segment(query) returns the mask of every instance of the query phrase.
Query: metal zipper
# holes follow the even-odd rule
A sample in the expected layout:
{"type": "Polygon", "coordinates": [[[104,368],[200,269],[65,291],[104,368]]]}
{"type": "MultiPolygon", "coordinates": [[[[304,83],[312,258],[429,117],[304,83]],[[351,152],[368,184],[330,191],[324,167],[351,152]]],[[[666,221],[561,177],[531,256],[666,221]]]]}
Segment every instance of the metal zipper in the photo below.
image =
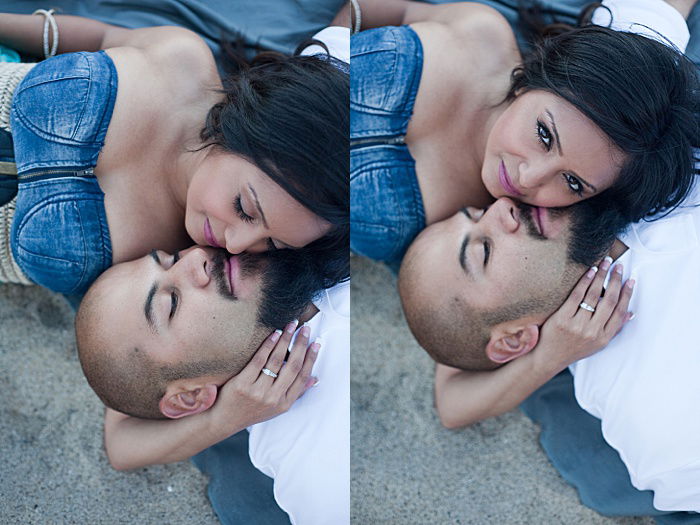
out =
{"type": "Polygon", "coordinates": [[[363,147],[368,147],[378,145],[401,145],[405,144],[405,135],[396,135],[392,136],[379,136],[350,140],[350,148],[355,149],[363,147]]]}
{"type": "Polygon", "coordinates": [[[17,178],[23,182],[27,182],[42,178],[60,174],[81,177],[94,177],[94,167],[84,169],[77,170],[75,169],[58,169],[44,170],[27,174],[19,174],[17,178]]]}

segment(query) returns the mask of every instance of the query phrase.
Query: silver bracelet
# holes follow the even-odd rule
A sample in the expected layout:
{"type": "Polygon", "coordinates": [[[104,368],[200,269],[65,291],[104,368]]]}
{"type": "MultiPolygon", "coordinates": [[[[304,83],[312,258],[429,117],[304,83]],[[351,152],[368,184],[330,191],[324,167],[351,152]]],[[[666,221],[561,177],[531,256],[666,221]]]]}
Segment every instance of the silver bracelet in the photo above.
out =
{"type": "Polygon", "coordinates": [[[355,14],[353,27],[352,28],[351,34],[355,34],[361,31],[361,25],[362,21],[361,12],[360,6],[358,0],[350,0],[352,10],[355,14]]]}
{"type": "Polygon", "coordinates": [[[58,48],[58,42],[59,36],[57,24],[53,15],[55,9],[46,10],[42,9],[38,9],[33,12],[33,16],[39,14],[44,16],[45,18],[43,33],[43,45],[44,57],[47,58],[55,56],[58,48]],[[50,50],[49,48],[49,26],[51,27],[53,40],[50,50]]]}

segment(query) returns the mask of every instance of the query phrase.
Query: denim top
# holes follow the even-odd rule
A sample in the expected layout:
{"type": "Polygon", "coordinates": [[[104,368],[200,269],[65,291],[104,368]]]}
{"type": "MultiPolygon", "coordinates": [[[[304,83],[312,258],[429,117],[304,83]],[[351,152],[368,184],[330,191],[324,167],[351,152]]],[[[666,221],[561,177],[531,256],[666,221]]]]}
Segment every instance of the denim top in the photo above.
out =
{"type": "Polygon", "coordinates": [[[15,261],[29,279],[52,290],[69,295],[82,295],[99,274],[111,265],[112,251],[104,204],[104,196],[94,175],[94,169],[111,119],[117,92],[117,73],[112,61],[104,51],[92,53],[84,52],[66,54],[48,59],[36,65],[15,90],[10,121],[14,143],[14,151],[19,181],[15,214],[11,234],[11,245],[15,261]]]}

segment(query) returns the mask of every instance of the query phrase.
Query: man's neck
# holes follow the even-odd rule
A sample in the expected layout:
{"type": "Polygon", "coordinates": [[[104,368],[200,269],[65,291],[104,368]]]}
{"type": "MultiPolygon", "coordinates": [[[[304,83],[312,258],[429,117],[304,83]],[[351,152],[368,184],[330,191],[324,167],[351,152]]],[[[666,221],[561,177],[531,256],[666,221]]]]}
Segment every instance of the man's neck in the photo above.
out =
{"type": "Polygon", "coordinates": [[[628,246],[624,244],[621,240],[615,239],[614,243],[609,252],[609,256],[612,257],[614,261],[620,257],[628,250],[628,246]]]}
{"type": "Polygon", "coordinates": [[[319,311],[319,310],[313,303],[309,303],[309,304],[302,314],[299,319],[300,324],[308,321],[314,317],[319,311]]]}

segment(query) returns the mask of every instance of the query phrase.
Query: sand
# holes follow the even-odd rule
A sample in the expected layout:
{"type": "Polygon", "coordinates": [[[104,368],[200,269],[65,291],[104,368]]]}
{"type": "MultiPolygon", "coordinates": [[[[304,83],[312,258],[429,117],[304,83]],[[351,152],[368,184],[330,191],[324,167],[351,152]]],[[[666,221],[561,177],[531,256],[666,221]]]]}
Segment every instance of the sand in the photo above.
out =
{"type": "Polygon", "coordinates": [[[413,339],[405,323],[396,291],[396,279],[386,267],[356,256],[352,262],[352,290],[351,473],[352,513],[353,523],[558,524],[654,524],[651,518],[606,518],[580,504],[576,492],[557,474],[538,444],[539,428],[520,412],[514,411],[462,430],[448,430],[441,427],[433,407],[433,362],[413,339]]]}
{"type": "Polygon", "coordinates": [[[77,358],[73,328],[74,311],[61,296],[40,288],[0,284],[0,383],[4,397],[0,410],[0,478],[0,524],[207,524],[218,523],[206,497],[206,478],[189,462],[145,468],[130,472],[116,472],[109,466],[102,445],[102,405],[85,381],[77,358]]]}

